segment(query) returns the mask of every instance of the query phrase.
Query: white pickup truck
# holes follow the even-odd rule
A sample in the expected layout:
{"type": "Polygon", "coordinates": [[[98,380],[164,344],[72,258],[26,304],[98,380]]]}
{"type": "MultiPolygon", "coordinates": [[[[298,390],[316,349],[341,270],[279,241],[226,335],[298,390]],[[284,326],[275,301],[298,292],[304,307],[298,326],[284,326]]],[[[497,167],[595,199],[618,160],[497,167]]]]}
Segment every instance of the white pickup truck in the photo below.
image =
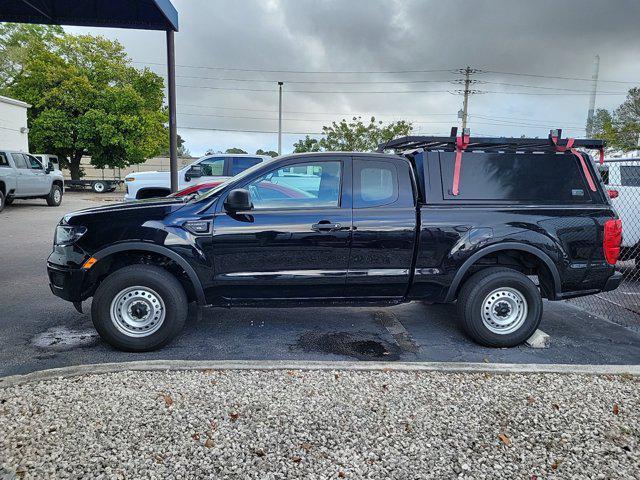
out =
{"type": "MultiPolygon", "coordinates": [[[[273,159],[268,156],[244,154],[215,154],[202,157],[193,163],[178,171],[178,190],[199,183],[220,180],[225,180],[255,165],[273,159]]],[[[125,177],[125,201],[129,201],[166,196],[170,194],[170,172],[151,171],[131,173],[125,177]]]]}
{"type": "Polygon", "coordinates": [[[40,198],[45,199],[49,206],[57,206],[61,204],[64,191],[64,182],[62,174],[59,170],[53,170],[50,165],[45,168],[42,163],[33,156],[27,153],[5,150],[0,150],[0,212],[7,205],[11,204],[16,199],[27,199],[40,198]]]}

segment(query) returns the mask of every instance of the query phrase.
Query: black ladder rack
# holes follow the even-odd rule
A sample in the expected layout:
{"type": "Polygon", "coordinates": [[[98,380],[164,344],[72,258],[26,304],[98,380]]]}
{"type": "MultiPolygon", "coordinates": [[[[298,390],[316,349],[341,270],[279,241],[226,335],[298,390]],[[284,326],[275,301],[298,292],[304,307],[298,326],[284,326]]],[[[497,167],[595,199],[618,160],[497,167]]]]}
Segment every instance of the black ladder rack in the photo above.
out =
{"type": "MultiPolygon", "coordinates": [[[[548,138],[517,138],[495,137],[469,137],[465,151],[480,150],[486,152],[524,152],[528,153],[541,152],[554,152],[558,151],[552,137],[556,137],[557,145],[561,146],[566,145],[566,139],[561,140],[561,129],[551,131],[548,138]]],[[[377,151],[382,153],[386,150],[406,151],[420,149],[427,151],[455,151],[457,143],[457,128],[453,128],[450,136],[408,136],[395,139],[379,145],[377,151]]],[[[599,150],[605,148],[605,141],[596,139],[574,139],[573,148],[581,148],[599,150]]]]}

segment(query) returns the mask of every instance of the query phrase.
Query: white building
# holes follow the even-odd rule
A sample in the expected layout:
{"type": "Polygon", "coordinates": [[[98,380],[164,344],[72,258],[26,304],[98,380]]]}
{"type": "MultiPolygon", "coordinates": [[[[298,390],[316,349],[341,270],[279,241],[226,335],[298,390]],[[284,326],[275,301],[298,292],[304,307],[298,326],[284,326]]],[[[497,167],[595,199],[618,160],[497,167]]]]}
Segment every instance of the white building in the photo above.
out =
{"type": "Polygon", "coordinates": [[[6,97],[0,96],[0,149],[15,150],[27,152],[29,148],[28,143],[27,110],[31,105],[21,101],[6,97]]]}

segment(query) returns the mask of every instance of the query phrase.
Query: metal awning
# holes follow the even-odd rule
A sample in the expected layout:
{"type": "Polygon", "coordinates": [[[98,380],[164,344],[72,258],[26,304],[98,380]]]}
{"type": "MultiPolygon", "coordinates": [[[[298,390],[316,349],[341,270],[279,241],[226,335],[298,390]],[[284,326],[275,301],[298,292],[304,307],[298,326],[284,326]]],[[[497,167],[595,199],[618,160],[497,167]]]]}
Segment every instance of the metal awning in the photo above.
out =
{"type": "Polygon", "coordinates": [[[45,24],[88,26],[158,30],[178,30],[178,13],[169,0],[3,0],[0,4],[0,21],[7,22],[45,24]]]}
{"type": "Polygon", "coordinates": [[[0,0],[0,22],[4,22],[101,27],[125,28],[166,31],[167,47],[167,75],[169,119],[171,187],[174,192],[178,187],[177,166],[177,141],[174,32],[178,30],[178,13],[170,0],[0,0]]]}

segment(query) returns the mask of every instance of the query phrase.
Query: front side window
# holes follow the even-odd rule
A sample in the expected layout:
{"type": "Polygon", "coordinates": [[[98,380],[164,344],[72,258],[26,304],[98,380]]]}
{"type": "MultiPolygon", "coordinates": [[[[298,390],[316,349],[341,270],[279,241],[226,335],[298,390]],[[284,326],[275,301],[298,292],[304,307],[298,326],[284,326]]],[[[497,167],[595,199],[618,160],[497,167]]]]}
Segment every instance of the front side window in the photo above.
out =
{"type": "Polygon", "coordinates": [[[202,170],[202,176],[224,176],[224,164],[225,160],[224,157],[212,157],[204,160],[200,163],[202,170]]]}
{"type": "Polygon", "coordinates": [[[640,187],[640,166],[620,166],[621,182],[621,186],[629,186],[640,187]]]}
{"type": "Polygon", "coordinates": [[[261,162],[261,158],[247,157],[234,157],[232,159],[231,176],[234,176],[251,167],[261,162]]]}
{"type": "Polygon", "coordinates": [[[24,155],[20,154],[12,154],[13,159],[17,168],[20,169],[27,169],[30,167],[28,167],[26,159],[24,155]]]}
{"type": "Polygon", "coordinates": [[[6,158],[5,154],[0,152],[0,167],[8,167],[9,165],[7,158],[6,158]]]}
{"type": "Polygon", "coordinates": [[[29,165],[31,169],[39,170],[43,170],[43,166],[37,159],[32,156],[28,155],[26,155],[29,165]]]}
{"type": "Polygon", "coordinates": [[[281,208],[300,208],[339,207],[341,180],[341,161],[316,161],[305,163],[295,164],[295,171],[292,165],[274,170],[262,176],[245,186],[250,192],[254,208],[258,209],[281,208]]]}

